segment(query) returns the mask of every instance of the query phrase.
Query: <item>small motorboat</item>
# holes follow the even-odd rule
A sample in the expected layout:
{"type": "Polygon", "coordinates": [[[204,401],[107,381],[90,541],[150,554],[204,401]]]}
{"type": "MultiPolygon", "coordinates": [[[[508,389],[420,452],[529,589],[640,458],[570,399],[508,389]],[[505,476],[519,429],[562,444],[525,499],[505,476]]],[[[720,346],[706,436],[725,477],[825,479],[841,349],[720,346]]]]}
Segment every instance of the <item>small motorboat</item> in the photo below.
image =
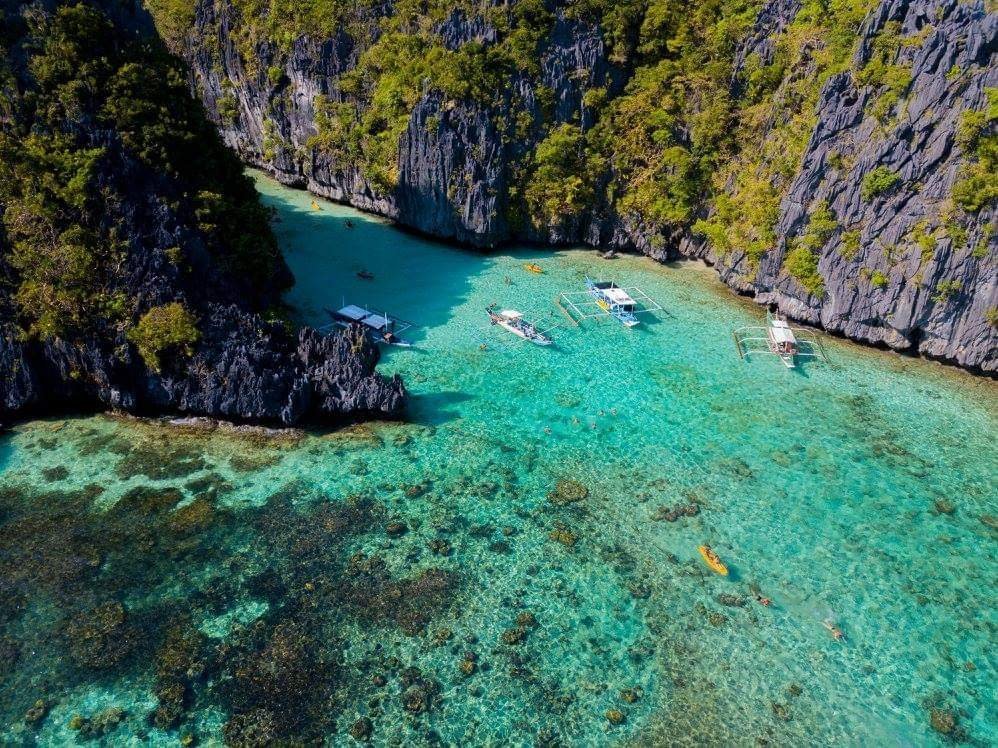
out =
{"type": "Polygon", "coordinates": [[[538,264],[534,263],[524,263],[524,269],[530,272],[537,274],[541,274],[545,271],[538,264]]]}
{"type": "Polygon", "coordinates": [[[600,252],[600,257],[604,259],[615,259],[618,255],[615,249],[610,249],[606,251],[601,253],[600,252]]]}
{"type": "Polygon", "coordinates": [[[496,311],[496,305],[491,305],[486,310],[493,325],[497,325],[525,340],[541,346],[551,345],[553,341],[542,332],[532,323],[526,320],[520,312],[515,310],[508,310],[496,311]]]}
{"type": "Polygon", "coordinates": [[[721,575],[726,576],[729,574],[727,566],[721,560],[717,554],[707,545],[700,545],[698,549],[705,562],[712,570],[721,575]]]}
{"type": "Polygon", "coordinates": [[[369,270],[364,269],[357,272],[356,274],[358,278],[366,280],[373,280],[375,276],[369,270]]]}

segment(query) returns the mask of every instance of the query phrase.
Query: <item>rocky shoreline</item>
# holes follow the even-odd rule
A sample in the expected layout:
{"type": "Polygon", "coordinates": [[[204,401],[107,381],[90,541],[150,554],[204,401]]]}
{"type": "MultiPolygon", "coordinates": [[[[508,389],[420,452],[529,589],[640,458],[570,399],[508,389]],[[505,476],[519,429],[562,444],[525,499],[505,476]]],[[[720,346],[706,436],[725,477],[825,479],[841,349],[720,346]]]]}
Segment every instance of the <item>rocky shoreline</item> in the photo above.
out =
{"type": "Polygon", "coordinates": [[[226,149],[184,83],[181,65],[157,46],[139,20],[121,20],[93,5],[27,8],[12,6],[10,69],[12,115],[2,124],[0,203],[0,422],[59,412],[113,410],[142,415],[181,414],[282,426],[396,417],[404,410],[406,395],[401,379],[377,374],[378,349],[359,328],[322,334],[308,327],[296,329],[282,318],[281,293],[294,283],[269,226],[270,217],[234,155],[226,149]],[[172,119],[162,122],[163,106],[171,107],[172,119]],[[85,85],[75,77],[87,70],[85,85]]]}
{"type": "MultiPolygon", "coordinates": [[[[599,24],[580,19],[555,2],[550,35],[541,42],[539,76],[514,75],[508,97],[496,108],[427,89],[411,110],[398,147],[397,182],[390,190],[373,183],[365,171],[315,146],[319,98],[361,107],[339,82],[357,66],[367,41],[343,33],[332,39],[297,37],[287,50],[261,40],[250,64],[239,49],[248,23],[228,0],[201,0],[196,7],[194,32],[178,46],[192,68],[192,82],[225,140],[245,162],[265,170],[280,182],[387,217],[429,236],[483,249],[518,240],[557,245],[578,243],[640,252],[660,260],[682,257],[706,259],[730,287],[795,319],[860,342],[916,353],[990,376],[998,373],[998,216],[993,199],[975,212],[953,212],[951,193],[971,154],[958,137],[963,112],[984,111],[998,82],[998,16],[980,3],[959,3],[954,0],[881,0],[862,23],[850,70],[824,80],[817,97],[816,116],[801,157],[786,178],[773,223],[773,242],[759,261],[738,246],[722,252],[690,223],[677,228],[645,222],[600,192],[581,215],[553,226],[510,219],[519,165],[548,130],[538,124],[579,122],[584,132],[599,114],[583,103],[587,90],[605,90],[609,100],[624,93],[636,67],[616,64],[599,24]],[[903,90],[895,92],[860,77],[888,36],[902,40],[890,60],[891,70],[905,70],[903,90]],[[812,242],[821,290],[809,288],[786,269],[789,255],[804,240],[812,242]],[[497,128],[496,123],[516,119],[511,99],[523,102],[534,125],[523,139],[497,128]],[[833,215],[835,224],[816,237],[807,235],[817,210],[833,215]],[[889,173],[896,182],[872,196],[870,178],[889,173]],[[553,92],[553,106],[541,106],[541,90],[553,92]]],[[[797,0],[768,0],[735,53],[731,95],[737,99],[745,66],[771,63],[782,34],[803,7],[797,0]]],[[[502,33],[481,19],[454,12],[434,31],[447,49],[494,44],[502,33]]],[[[795,97],[794,81],[813,75],[818,48],[807,50],[785,72],[775,91],[776,102],[795,97]]],[[[781,137],[786,122],[772,120],[759,124],[758,140],[781,137]]],[[[704,206],[696,218],[710,222],[717,208],[704,206]]],[[[370,9],[372,25],[391,9],[370,9]]]]}

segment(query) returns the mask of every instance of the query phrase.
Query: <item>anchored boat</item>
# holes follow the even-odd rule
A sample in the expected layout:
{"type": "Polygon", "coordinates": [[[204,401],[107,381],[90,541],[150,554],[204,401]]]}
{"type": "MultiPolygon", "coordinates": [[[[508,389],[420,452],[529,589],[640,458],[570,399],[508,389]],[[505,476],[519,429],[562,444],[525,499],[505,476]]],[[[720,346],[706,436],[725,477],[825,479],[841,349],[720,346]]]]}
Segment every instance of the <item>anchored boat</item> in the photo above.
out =
{"type": "Polygon", "coordinates": [[[771,320],[767,333],[770,349],[774,354],[779,356],[785,365],[789,368],[795,368],[795,357],[799,351],[798,343],[792,329],[784,318],[776,317],[771,320]]]}
{"type": "Polygon", "coordinates": [[[502,327],[517,336],[523,339],[538,345],[551,345],[553,341],[542,331],[538,330],[535,324],[526,320],[520,311],[508,310],[496,311],[496,304],[488,306],[486,310],[492,324],[502,327]]]}
{"type": "Polygon", "coordinates": [[[796,368],[797,358],[819,358],[827,363],[827,356],[820,341],[814,333],[800,328],[792,328],[784,317],[777,315],[773,315],[767,312],[767,325],[744,327],[734,331],[733,336],[739,357],[747,361],[752,353],[767,353],[778,356],[787,368],[796,368]]]}
{"type": "Polygon", "coordinates": [[[338,310],[326,310],[332,319],[335,326],[347,327],[351,324],[358,324],[363,327],[371,339],[383,343],[403,347],[411,347],[412,343],[399,338],[400,333],[411,328],[413,324],[383,313],[378,313],[353,304],[345,305],[338,310]]]}
{"type": "Polygon", "coordinates": [[[638,287],[621,287],[612,281],[598,281],[585,277],[586,291],[561,292],[555,301],[560,309],[576,323],[583,319],[604,316],[612,317],[628,328],[633,327],[639,324],[638,314],[660,310],[663,308],[638,287]]]}

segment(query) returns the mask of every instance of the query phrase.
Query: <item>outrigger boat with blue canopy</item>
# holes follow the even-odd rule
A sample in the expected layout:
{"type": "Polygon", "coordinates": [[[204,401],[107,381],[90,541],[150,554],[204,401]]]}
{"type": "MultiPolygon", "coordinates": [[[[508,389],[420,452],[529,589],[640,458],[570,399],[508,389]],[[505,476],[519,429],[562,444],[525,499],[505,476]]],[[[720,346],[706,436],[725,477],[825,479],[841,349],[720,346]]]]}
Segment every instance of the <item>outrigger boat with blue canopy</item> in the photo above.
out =
{"type": "Polygon", "coordinates": [[[333,324],[320,329],[321,332],[334,326],[347,327],[352,324],[359,324],[373,341],[403,347],[412,347],[412,343],[399,337],[400,333],[411,328],[413,324],[387,314],[372,311],[357,305],[351,304],[343,306],[337,310],[326,309],[327,314],[331,317],[333,324]]]}
{"type": "Polygon", "coordinates": [[[584,319],[605,316],[614,318],[626,327],[630,328],[639,324],[638,314],[661,310],[663,308],[638,287],[622,287],[611,281],[596,281],[587,276],[585,279],[586,291],[562,292],[556,299],[559,308],[576,323],[584,319]]]}

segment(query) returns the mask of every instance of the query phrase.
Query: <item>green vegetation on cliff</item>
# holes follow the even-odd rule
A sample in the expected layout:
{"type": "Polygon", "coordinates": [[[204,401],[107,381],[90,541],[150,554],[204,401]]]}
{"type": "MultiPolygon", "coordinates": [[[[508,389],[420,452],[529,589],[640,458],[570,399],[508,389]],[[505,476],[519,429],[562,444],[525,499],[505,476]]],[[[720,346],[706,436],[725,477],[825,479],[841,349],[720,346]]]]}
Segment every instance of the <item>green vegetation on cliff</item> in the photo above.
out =
{"type": "Polygon", "coordinates": [[[165,353],[174,352],[189,356],[193,353],[193,347],[200,337],[194,316],[181,303],[173,302],[168,304],[151,308],[140,318],[136,326],[129,331],[128,338],[133,342],[149,368],[157,372],[161,370],[162,357],[165,353]]]}
{"type": "MultiPolygon", "coordinates": [[[[894,20],[864,30],[864,23],[879,23],[865,0],[802,0],[798,8],[775,8],[760,0],[577,0],[570,2],[523,0],[499,5],[438,0],[400,0],[388,7],[368,1],[305,0],[285,9],[290,0],[216,0],[213,23],[229,22],[232,30],[192,41],[201,45],[232,38],[241,59],[238,66],[220,62],[221,80],[272,88],[272,104],[285,94],[287,64],[300,65],[303,48],[290,42],[334,40],[336,53],[314,52],[339,71],[326,75],[313,102],[315,133],[302,147],[322,151],[330,168],[350,176],[357,170],[374,192],[388,195],[399,185],[399,146],[421,101],[436,100],[422,109],[427,133],[487,121],[493,131],[441,144],[471,167],[450,169],[447,196],[459,194],[495,162],[471,139],[485,137],[503,146],[497,206],[517,232],[556,238],[575,236],[590,216],[611,218],[617,234],[658,247],[692,233],[703,238],[720,262],[738,268],[743,281],[750,282],[762,266],[781,269],[814,295],[824,291],[816,262],[826,251],[851,261],[859,254],[860,222],[822,229],[822,207],[812,215],[809,232],[796,238],[777,231],[777,221],[800,197],[790,194],[818,123],[821,94],[858,90],[872,138],[883,138],[904,121],[912,80],[912,61],[951,13],[943,8],[927,23],[894,20]]],[[[968,212],[978,211],[996,196],[993,123],[984,112],[967,113],[963,124],[965,161],[953,190],[953,204],[968,212]]],[[[905,179],[885,165],[857,163],[856,150],[843,142],[823,156],[830,178],[855,185],[862,178],[861,196],[868,203],[899,188],[919,189],[919,174],[905,179]]],[[[185,16],[181,7],[157,11],[168,0],[157,0],[152,11],[176,26],[185,16]]],[[[274,159],[277,149],[262,147],[264,161],[274,159]]],[[[213,58],[221,60],[225,50],[212,48],[213,58]]],[[[307,152],[293,154],[307,164],[307,152]]]]}
{"type": "Polygon", "coordinates": [[[156,43],[126,35],[98,10],[86,5],[65,5],[50,14],[26,5],[21,15],[9,14],[2,19],[5,45],[24,49],[27,69],[6,69],[3,97],[6,115],[0,128],[0,201],[6,244],[0,252],[0,263],[13,269],[10,292],[25,333],[46,338],[67,337],[97,325],[130,324],[137,304],[123,287],[123,264],[136,236],[126,236],[118,220],[123,202],[148,189],[148,200],[171,194],[169,207],[194,226],[200,240],[224,269],[237,272],[251,288],[271,285],[280,258],[266,212],[236,158],[223,147],[200,105],[191,96],[181,64],[156,43]],[[109,174],[141,180],[130,187],[128,196],[114,191],[109,174]]]}
{"type": "Polygon", "coordinates": [[[966,211],[974,213],[998,198],[998,134],[995,130],[995,124],[998,120],[998,88],[990,88],[986,90],[987,100],[986,108],[982,111],[967,111],[962,114],[957,134],[957,141],[969,158],[962,168],[953,187],[953,200],[966,211]]]}

